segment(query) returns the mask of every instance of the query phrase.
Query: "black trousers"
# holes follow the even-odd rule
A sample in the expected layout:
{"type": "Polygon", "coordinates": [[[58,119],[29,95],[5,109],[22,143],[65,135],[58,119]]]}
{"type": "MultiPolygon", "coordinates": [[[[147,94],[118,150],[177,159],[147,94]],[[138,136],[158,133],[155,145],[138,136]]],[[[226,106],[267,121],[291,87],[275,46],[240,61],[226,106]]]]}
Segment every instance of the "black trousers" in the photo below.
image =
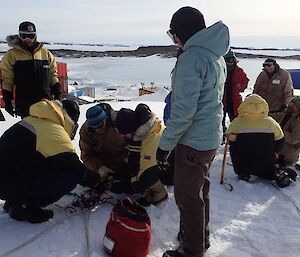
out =
{"type": "Polygon", "coordinates": [[[68,172],[54,168],[49,168],[42,171],[37,172],[35,176],[27,177],[26,180],[21,180],[23,181],[16,180],[9,182],[9,184],[0,190],[0,198],[4,200],[8,200],[12,205],[17,204],[26,204],[32,207],[44,207],[57,201],[63,196],[74,189],[77,185],[79,181],[79,177],[75,174],[71,172],[68,172]]]}

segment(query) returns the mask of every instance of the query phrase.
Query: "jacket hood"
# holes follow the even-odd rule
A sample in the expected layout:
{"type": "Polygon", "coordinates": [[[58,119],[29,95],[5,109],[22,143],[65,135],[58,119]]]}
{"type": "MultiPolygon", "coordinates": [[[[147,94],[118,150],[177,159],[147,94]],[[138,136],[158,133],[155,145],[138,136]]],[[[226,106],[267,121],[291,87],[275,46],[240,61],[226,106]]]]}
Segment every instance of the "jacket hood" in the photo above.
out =
{"type": "Polygon", "coordinates": [[[58,101],[52,101],[45,99],[42,100],[32,105],[29,110],[30,116],[38,118],[47,120],[57,124],[63,126],[67,133],[71,136],[71,135],[73,131],[73,127],[74,123],[67,113],[63,108],[61,103],[58,101]]]}
{"type": "Polygon", "coordinates": [[[245,99],[241,104],[238,109],[238,117],[257,118],[263,118],[268,116],[269,111],[269,107],[266,101],[260,96],[256,94],[253,94],[249,96],[245,98],[245,99]]]}
{"type": "Polygon", "coordinates": [[[185,44],[183,48],[183,50],[185,50],[190,47],[197,46],[203,47],[204,48],[214,53],[215,55],[220,56],[224,56],[225,54],[228,50],[230,45],[229,42],[229,30],[227,26],[221,21],[219,21],[211,26],[203,29],[192,36],[185,44]]]}
{"type": "Polygon", "coordinates": [[[8,35],[6,38],[7,43],[9,47],[14,47],[19,46],[21,45],[21,41],[18,35],[8,35]]]}
{"type": "MultiPolygon", "coordinates": [[[[6,38],[7,43],[9,47],[18,47],[25,48],[23,47],[22,46],[22,42],[20,38],[19,39],[19,35],[8,35],[6,38]]],[[[35,42],[35,49],[36,49],[41,46],[43,45],[40,42],[36,41],[35,42]]]]}
{"type": "Polygon", "coordinates": [[[138,127],[134,135],[133,140],[134,141],[142,141],[151,130],[155,122],[158,120],[154,113],[151,113],[151,117],[144,123],[138,127]]]}

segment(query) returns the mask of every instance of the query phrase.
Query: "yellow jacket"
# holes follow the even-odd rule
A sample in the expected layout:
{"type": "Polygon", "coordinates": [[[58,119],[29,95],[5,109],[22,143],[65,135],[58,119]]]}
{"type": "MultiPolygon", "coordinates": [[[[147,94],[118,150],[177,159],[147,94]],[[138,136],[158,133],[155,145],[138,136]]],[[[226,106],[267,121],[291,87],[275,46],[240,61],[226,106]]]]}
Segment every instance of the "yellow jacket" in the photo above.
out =
{"type": "Polygon", "coordinates": [[[229,141],[236,141],[236,134],[241,133],[273,133],[274,135],[275,141],[282,139],[284,135],[280,126],[272,117],[268,116],[269,108],[267,102],[263,98],[256,94],[252,94],[246,98],[238,108],[238,116],[234,119],[230,125],[227,130],[227,134],[229,134],[229,141]]]}

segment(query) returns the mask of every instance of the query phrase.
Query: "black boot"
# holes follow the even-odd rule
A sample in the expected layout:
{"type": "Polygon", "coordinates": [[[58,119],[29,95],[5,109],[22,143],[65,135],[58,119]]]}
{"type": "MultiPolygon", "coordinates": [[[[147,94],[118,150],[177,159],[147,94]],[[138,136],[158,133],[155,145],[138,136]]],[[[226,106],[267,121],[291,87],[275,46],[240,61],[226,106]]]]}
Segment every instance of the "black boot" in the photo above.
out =
{"type": "Polygon", "coordinates": [[[162,257],[185,257],[180,253],[177,251],[179,250],[171,250],[164,252],[164,253],[162,257]]]}
{"type": "Polygon", "coordinates": [[[291,180],[287,173],[284,171],[280,171],[275,174],[276,178],[277,179],[275,179],[278,186],[282,188],[289,186],[292,181],[291,180]]]}
{"type": "Polygon", "coordinates": [[[238,173],[238,178],[239,180],[243,180],[249,182],[250,178],[250,174],[246,173],[240,173],[239,175],[238,173]]]}
{"type": "Polygon", "coordinates": [[[297,175],[297,174],[294,170],[290,168],[286,168],[285,171],[290,179],[294,181],[296,181],[297,175]]]}
{"type": "Polygon", "coordinates": [[[51,218],[53,218],[54,212],[51,210],[39,208],[30,208],[25,205],[14,205],[16,206],[11,206],[8,213],[10,217],[16,220],[21,221],[27,221],[31,223],[41,223],[47,221],[51,218]]]}
{"type": "Polygon", "coordinates": [[[6,200],[3,206],[3,209],[5,213],[8,213],[11,206],[11,203],[7,200],[6,200]]]}

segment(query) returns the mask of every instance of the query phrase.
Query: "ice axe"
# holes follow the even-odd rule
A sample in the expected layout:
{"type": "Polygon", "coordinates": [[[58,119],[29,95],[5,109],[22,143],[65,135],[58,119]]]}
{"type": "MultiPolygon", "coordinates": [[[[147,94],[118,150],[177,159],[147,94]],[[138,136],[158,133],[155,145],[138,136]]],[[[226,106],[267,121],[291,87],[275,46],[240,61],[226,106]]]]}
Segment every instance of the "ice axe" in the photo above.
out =
{"type": "Polygon", "coordinates": [[[227,152],[229,141],[229,135],[227,135],[226,138],[226,140],[224,148],[224,152],[222,166],[221,173],[220,184],[224,185],[224,186],[227,191],[231,191],[233,190],[233,186],[231,184],[227,183],[224,182],[225,167],[226,161],[227,152]]]}

